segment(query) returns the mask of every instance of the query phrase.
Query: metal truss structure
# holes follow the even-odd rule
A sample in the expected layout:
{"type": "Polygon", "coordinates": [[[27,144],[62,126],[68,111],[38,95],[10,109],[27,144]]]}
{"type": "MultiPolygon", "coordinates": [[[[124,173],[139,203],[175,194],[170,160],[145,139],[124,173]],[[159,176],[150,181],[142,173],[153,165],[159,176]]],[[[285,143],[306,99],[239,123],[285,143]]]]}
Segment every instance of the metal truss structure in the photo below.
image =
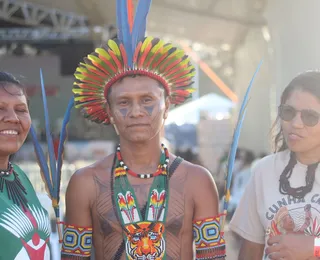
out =
{"type": "Polygon", "coordinates": [[[73,39],[76,40],[90,40],[91,31],[89,27],[84,26],[84,27],[71,28],[67,30],[57,30],[48,27],[44,28],[10,28],[0,29],[0,42],[30,42],[53,41],[64,41],[73,39]]]}
{"type": "Polygon", "coordinates": [[[71,12],[66,12],[52,8],[43,7],[43,6],[30,3],[26,2],[19,2],[15,0],[0,0],[0,19],[10,22],[14,24],[19,24],[25,26],[44,26],[51,27],[57,30],[66,30],[75,27],[83,27],[88,25],[88,18],[84,16],[81,16],[71,12]]]}

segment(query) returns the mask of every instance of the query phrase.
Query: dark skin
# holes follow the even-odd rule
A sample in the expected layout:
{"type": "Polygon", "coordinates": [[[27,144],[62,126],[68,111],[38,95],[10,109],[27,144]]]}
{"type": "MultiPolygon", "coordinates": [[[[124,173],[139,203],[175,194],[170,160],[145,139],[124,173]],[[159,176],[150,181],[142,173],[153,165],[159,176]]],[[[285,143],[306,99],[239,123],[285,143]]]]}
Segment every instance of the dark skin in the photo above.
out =
{"type": "MultiPolygon", "coordinates": [[[[124,161],[133,171],[138,173],[155,172],[159,163],[161,138],[160,131],[168,112],[169,102],[164,96],[164,91],[155,80],[145,77],[138,77],[134,78],[126,78],[118,84],[113,86],[110,97],[110,104],[109,111],[119,132],[121,151],[124,161]]],[[[81,169],[72,176],[66,193],[67,215],[67,222],[78,226],[93,226],[93,237],[96,260],[103,260],[112,259],[123,239],[121,227],[118,222],[112,205],[111,194],[111,170],[114,155],[111,155],[91,166],[81,169]]],[[[196,219],[201,219],[218,215],[218,193],[213,179],[210,173],[202,167],[183,161],[170,179],[169,190],[169,208],[166,222],[167,236],[167,259],[180,259],[189,260],[194,259],[192,221],[196,219]]],[[[135,191],[140,208],[146,203],[149,190],[154,179],[139,179],[129,175],[128,178],[135,191]]],[[[170,153],[170,163],[177,157],[170,153]]],[[[125,259],[124,253],[120,259],[125,259]]]]}
{"type": "Polygon", "coordinates": [[[6,83],[5,86],[6,90],[0,85],[0,169],[7,169],[10,155],[16,153],[20,149],[24,142],[26,138],[30,128],[31,124],[31,120],[29,112],[26,98],[21,88],[13,84],[6,83]]]}

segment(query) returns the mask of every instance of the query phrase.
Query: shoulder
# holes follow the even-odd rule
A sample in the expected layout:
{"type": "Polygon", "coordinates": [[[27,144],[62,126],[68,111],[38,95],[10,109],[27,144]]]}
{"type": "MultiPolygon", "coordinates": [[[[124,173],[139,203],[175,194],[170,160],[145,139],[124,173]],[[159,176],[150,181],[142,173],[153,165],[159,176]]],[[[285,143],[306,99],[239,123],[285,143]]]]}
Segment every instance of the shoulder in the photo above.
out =
{"type": "Polygon", "coordinates": [[[209,171],[209,170],[204,167],[185,161],[184,160],[181,164],[182,168],[181,170],[183,170],[187,176],[187,188],[193,195],[195,197],[201,196],[201,193],[211,195],[217,195],[217,189],[212,175],[209,171]]]}
{"type": "Polygon", "coordinates": [[[203,182],[209,181],[213,181],[213,179],[212,175],[209,171],[209,170],[202,166],[185,161],[184,162],[183,160],[182,165],[185,171],[188,175],[188,178],[192,180],[192,182],[202,183],[203,182]]]}
{"type": "Polygon", "coordinates": [[[26,173],[16,164],[12,164],[13,168],[13,169],[17,174],[18,175],[20,180],[24,185],[27,184],[31,185],[32,189],[33,187],[26,173]]]}
{"type": "Polygon", "coordinates": [[[68,185],[68,191],[73,190],[85,190],[94,189],[95,184],[95,179],[100,178],[105,178],[109,176],[110,176],[113,162],[114,154],[112,154],[92,164],[85,167],[79,169],[72,175],[68,185]]]}
{"type": "Polygon", "coordinates": [[[288,150],[284,150],[286,151],[283,151],[271,154],[261,159],[254,163],[252,167],[252,171],[254,176],[262,176],[266,174],[271,175],[269,174],[273,173],[277,174],[279,170],[283,171],[283,168],[287,163],[289,159],[290,153],[288,150]]]}
{"type": "Polygon", "coordinates": [[[14,171],[20,175],[22,175],[26,177],[28,176],[25,174],[25,173],[17,164],[13,163],[12,162],[12,166],[14,170],[14,171]]]}

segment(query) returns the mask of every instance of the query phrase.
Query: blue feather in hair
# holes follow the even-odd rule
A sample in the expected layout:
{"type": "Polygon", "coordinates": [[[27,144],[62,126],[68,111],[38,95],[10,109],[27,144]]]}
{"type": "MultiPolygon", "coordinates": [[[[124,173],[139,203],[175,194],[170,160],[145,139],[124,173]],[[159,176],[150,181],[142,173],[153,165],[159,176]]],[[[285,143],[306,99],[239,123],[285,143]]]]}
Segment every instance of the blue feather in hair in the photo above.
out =
{"type": "Polygon", "coordinates": [[[127,66],[132,67],[133,63],[133,57],[134,49],[132,46],[132,36],[131,34],[129,22],[127,0],[117,0],[117,9],[116,7],[117,15],[118,39],[123,43],[127,56],[128,62],[127,66]]]}
{"type": "Polygon", "coordinates": [[[230,189],[232,178],[235,159],[237,149],[241,130],[244,119],[249,98],[249,93],[252,87],[253,83],[254,80],[261,66],[262,62],[262,60],[258,65],[258,66],[251,80],[247,89],[239,112],[238,119],[235,130],[229,154],[227,169],[226,178],[226,182],[224,200],[223,210],[225,215],[224,218],[221,231],[222,230],[223,232],[224,227],[225,219],[227,212],[229,202],[230,198],[230,189]]]}
{"type": "Polygon", "coordinates": [[[149,12],[152,1],[153,0],[139,0],[138,5],[136,11],[133,28],[132,33],[132,43],[133,53],[137,46],[140,41],[142,41],[145,37],[146,28],[147,16],[149,12]]]}

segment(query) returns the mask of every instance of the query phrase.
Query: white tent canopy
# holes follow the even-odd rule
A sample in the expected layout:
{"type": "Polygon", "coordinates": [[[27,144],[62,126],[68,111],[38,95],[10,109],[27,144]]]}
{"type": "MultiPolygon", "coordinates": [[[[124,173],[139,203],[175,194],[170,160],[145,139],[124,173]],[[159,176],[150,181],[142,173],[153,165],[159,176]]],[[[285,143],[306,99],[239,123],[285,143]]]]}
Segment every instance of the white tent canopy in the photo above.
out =
{"type": "Polygon", "coordinates": [[[181,106],[170,111],[167,119],[165,123],[166,125],[173,124],[181,125],[186,124],[197,124],[199,121],[201,112],[207,112],[209,116],[218,119],[222,119],[230,116],[230,111],[236,104],[228,99],[214,93],[209,94],[205,95],[198,99],[194,101],[189,102],[181,106]]]}

